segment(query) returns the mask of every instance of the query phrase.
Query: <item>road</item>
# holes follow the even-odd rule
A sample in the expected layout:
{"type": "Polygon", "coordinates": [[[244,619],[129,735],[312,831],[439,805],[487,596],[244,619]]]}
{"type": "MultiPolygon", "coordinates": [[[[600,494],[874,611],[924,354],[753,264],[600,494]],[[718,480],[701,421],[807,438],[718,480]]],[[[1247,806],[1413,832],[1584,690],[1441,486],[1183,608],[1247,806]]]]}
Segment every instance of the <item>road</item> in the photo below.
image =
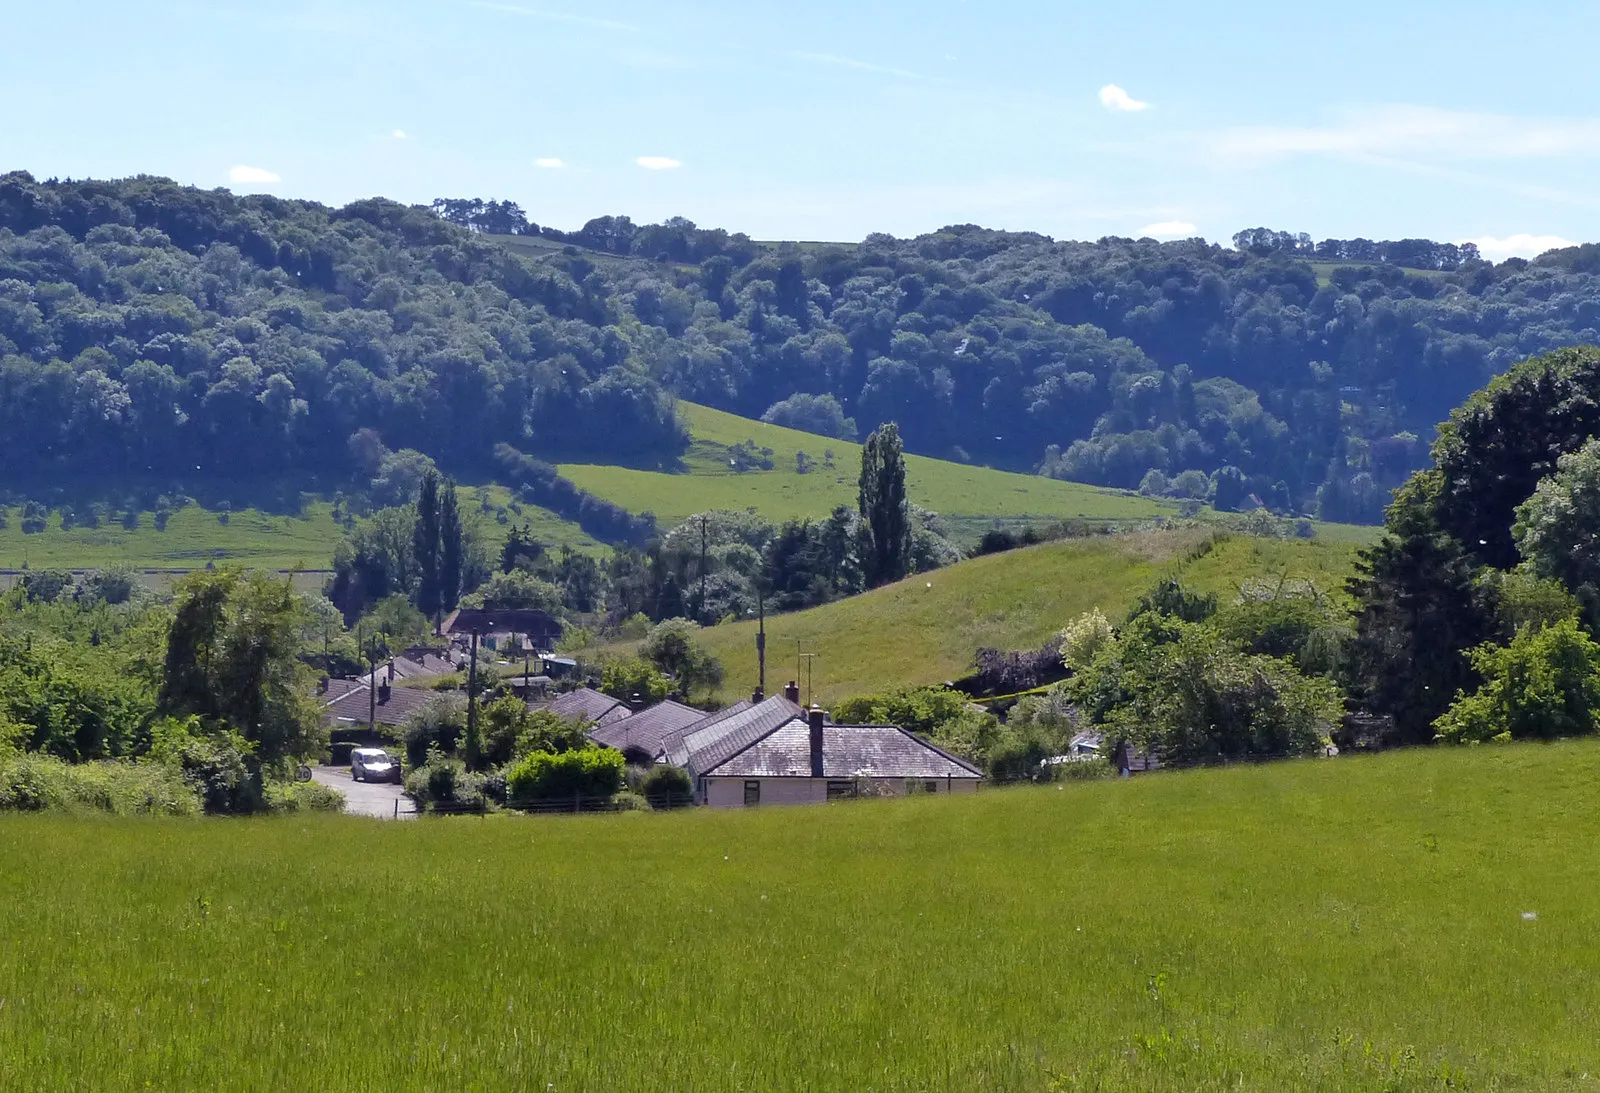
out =
{"type": "Polygon", "coordinates": [[[414,818],[416,814],[411,800],[403,796],[401,786],[389,783],[354,782],[348,767],[313,767],[313,780],[344,793],[346,804],[345,811],[349,814],[388,819],[396,818],[396,802],[398,802],[398,816],[403,819],[414,818]]]}

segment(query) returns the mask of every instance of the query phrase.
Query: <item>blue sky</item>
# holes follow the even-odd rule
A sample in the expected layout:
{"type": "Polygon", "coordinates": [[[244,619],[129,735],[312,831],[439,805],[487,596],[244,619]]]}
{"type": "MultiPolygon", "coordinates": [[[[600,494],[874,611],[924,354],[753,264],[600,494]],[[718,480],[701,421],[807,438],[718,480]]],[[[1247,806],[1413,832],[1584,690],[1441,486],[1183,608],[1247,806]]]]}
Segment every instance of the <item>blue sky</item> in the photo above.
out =
{"type": "Polygon", "coordinates": [[[1330,237],[1478,239],[1492,257],[1539,251],[1547,242],[1600,240],[1600,98],[1591,53],[1600,32],[1600,4],[1352,1],[1341,5],[1021,2],[1014,0],[777,4],[671,0],[392,0],[388,2],[17,0],[6,8],[6,64],[0,67],[0,168],[71,177],[157,173],[187,182],[338,202],[378,194],[417,203],[439,196],[512,197],[538,221],[569,229],[596,215],[623,212],[642,222],[677,214],[763,238],[858,239],[872,230],[908,235],[963,221],[1077,238],[1146,234],[1222,239],[1256,224],[1330,237]]]}

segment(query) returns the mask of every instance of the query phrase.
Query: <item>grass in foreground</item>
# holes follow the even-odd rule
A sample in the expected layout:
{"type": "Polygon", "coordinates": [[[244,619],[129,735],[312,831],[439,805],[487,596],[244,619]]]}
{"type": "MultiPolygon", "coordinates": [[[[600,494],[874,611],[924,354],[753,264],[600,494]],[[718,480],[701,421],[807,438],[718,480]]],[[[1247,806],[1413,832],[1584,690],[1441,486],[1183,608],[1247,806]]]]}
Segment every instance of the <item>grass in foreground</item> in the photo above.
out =
{"type": "MultiPolygon", "coordinates": [[[[565,464],[559,470],[578,485],[633,511],[654,511],[666,527],[706,509],[753,510],[771,520],[825,515],[838,505],[856,506],[861,446],[771,425],[694,404],[679,403],[694,438],[683,473],[662,473],[610,466],[565,464]],[[773,470],[738,472],[729,468],[727,448],[747,440],[772,449],[773,470]],[[796,453],[804,451],[816,467],[808,474],[797,473],[796,453]],[[834,452],[833,468],[822,465],[827,450],[834,452]]],[[[1080,484],[909,455],[907,459],[907,490],[911,501],[958,523],[976,523],[977,532],[995,518],[1135,520],[1177,513],[1173,504],[1080,484]]]]}
{"type": "Polygon", "coordinates": [[[10,1090],[456,1089],[911,1090],[1575,1090],[1592,1088],[1600,1007],[1600,914],[1590,847],[1600,835],[1600,746],[1584,742],[1301,762],[1108,782],[788,810],[387,824],[332,816],[232,822],[8,817],[1,821],[0,1086],[10,1090]]]}
{"type": "MultiPolygon", "coordinates": [[[[1284,576],[1313,579],[1321,590],[1340,596],[1357,548],[1349,543],[1230,537],[1197,561],[1185,564],[1184,557],[1208,536],[1206,532],[1186,529],[1062,541],[978,558],[818,608],[768,618],[768,691],[773,692],[796,672],[797,644],[819,655],[812,665],[816,699],[826,705],[853,694],[910,685],[935,684],[966,674],[978,648],[1034,649],[1078,615],[1097,606],[1114,617],[1126,611],[1160,577],[1173,573],[1194,588],[1231,600],[1245,579],[1284,576]]],[[[729,701],[748,694],[757,682],[756,623],[752,620],[708,628],[700,636],[706,646],[722,660],[726,674],[722,697],[729,701]]]]}

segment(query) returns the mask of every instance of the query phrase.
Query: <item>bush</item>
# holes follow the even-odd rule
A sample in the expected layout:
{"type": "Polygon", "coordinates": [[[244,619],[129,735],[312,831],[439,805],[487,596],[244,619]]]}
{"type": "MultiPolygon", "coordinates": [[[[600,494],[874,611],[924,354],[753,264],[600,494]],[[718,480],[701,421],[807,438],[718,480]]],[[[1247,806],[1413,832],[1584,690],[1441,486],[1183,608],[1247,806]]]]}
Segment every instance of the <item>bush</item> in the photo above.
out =
{"type": "Polygon", "coordinates": [[[251,744],[231,729],[207,731],[197,717],[185,720],[168,719],[153,726],[150,757],[177,771],[198,796],[204,811],[215,814],[238,814],[259,811],[266,805],[262,782],[250,758],[251,744]]]}
{"type": "Polygon", "coordinates": [[[330,787],[312,781],[308,782],[276,782],[268,786],[265,797],[268,808],[274,812],[294,812],[305,811],[341,813],[345,807],[345,795],[330,787]]]}
{"type": "Polygon", "coordinates": [[[1467,654],[1484,684],[1471,695],[1459,694],[1451,708],[1433,723],[1440,740],[1457,743],[1474,743],[1494,739],[1548,739],[1592,734],[1596,729],[1596,711],[1600,709],[1600,646],[1570,618],[1542,628],[1524,626],[1507,646],[1484,645],[1467,654]]]}
{"type": "Polygon", "coordinates": [[[663,764],[651,767],[639,781],[637,792],[650,801],[672,807],[691,803],[693,795],[693,782],[687,770],[674,766],[663,764]]]}
{"type": "Polygon", "coordinates": [[[607,695],[630,702],[636,694],[642,702],[652,705],[666,699],[670,689],[670,681],[651,664],[639,658],[619,658],[608,662],[603,666],[600,690],[607,695]]]}
{"type": "Polygon", "coordinates": [[[0,753],[0,810],[37,811],[49,809],[76,812],[105,812],[117,815],[153,815],[186,816],[199,814],[201,807],[197,795],[176,768],[163,763],[120,760],[70,764],[52,756],[35,753],[0,753]]]}
{"type": "Polygon", "coordinates": [[[466,727],[466,701],[464,695],[440,692],[436,694],[407,720],[401,732],[408,763],[416,769],[429,761],[430,752],[436,750],[445,755],[453,754],[461,744],[466,727]]]}
{"type": "Polygon", "coordinates": [[[460,760],[449,758],[435,749],[428,754],[425,762],[411,771],[405,780],[405,791],[422,811],[451,811],[482,810],[487,804],[484,792],[485,777],[468,772],[460,760]]]}
{"type": "Polygon", "coordinates": [[[543,751],[531,753],[514,765],[507,774],[507,797],[513,806],[523,806],[546,800],[579,797],[610,797],[620,791],[624,784],[626,768],[623,756],[613,749],[588,747],[557,754],[543,751]]]}

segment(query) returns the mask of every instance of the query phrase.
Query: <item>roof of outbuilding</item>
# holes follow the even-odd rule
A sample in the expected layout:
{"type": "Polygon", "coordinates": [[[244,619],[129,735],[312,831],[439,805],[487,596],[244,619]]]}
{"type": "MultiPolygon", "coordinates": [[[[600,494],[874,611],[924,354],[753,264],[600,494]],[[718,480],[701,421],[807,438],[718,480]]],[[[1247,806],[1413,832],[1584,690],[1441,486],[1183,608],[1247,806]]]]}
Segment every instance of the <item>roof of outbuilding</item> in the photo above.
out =
{"type": "MultiPolygon", "coordinates": [[[[976,779],[982,776],[976,768],[896,726],[825,725],[823,729],[823,777],[838,779],[855,778],[976,779]]],[[[796,718],[769,731],[718,762],[706,766],[697,773],[722,777],[811,777],[809,724],[796,718]]]]}
{"type": "Polygon", "coordinates": [[[376,723],[393,726],[401,725],[414,713],[428,702],[436,692],[420,688],[389,687],[385,698],[385,689],[380,685],[377,702],[373,705],[366,682],[324,704],[323,716],[324,722],[366,724],[370,714],[376,723]]]}
{"type": "Polygon", "coordinates": [[[803,707],[781,696],[773,696],[759,703],[745,700],[670,735],[663,742],[663,749],[668,762],[698,774],[721,762],[785,722],[805,716],[803,707]]]}
{"type": "Polygon", "coordinates": [[[653,758],[661,754],[663,742],[668,735],[705,719],[705,712],[670,700],[666,700],[623,719],[597,728],[588,735],[598,744],[621,751],[638,751],[653,758]]]}
{"type": "Polygon", "coordinates": [[[625,703],[618,699],[586,687],[556,696],[547,702],[535,704],[535,708],[547,710],[566,720],[606,723],[628,717],[631,713],[625,703]]]}

